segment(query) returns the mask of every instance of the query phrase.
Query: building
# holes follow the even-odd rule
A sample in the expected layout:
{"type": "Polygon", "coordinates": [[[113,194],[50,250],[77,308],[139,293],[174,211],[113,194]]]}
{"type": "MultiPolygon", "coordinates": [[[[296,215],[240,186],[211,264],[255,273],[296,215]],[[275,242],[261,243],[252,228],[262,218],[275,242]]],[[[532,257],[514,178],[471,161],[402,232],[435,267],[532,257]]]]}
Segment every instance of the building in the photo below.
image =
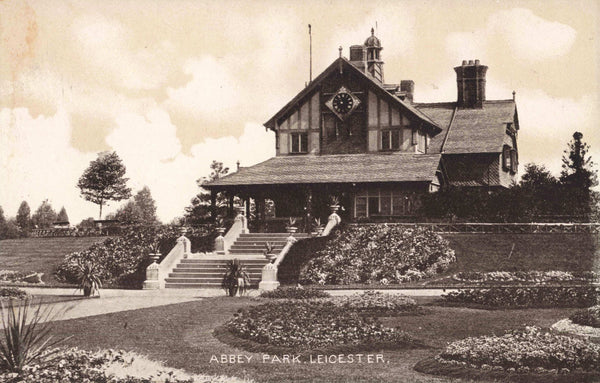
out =
{"type": "Polygon", "coordinates": [[[233,200],[234,195],[248,201],[250,197],[256,201],[258,220],[265,219],[265,200],[273,200],[277,216],[327,216],[330,195],[340,198],[346,219],[412,219],[419,205],[419,196],[450,186],[476,187],[489,189],[506,188],[515,179],[518,159],[517,137],[519,126],[514,95],[512,99],[488,101],[485,95],[487,66],[476,61],[465,61],[455,68],[457,83],[457,100],[453,102],[433,103],[414,103],[414,81],[404,80],[394,84],[385,83],[381,41],[372,32],[363,45],[350,46],[349,59],[341,56],[335,61],[263,125],[276,133],[276,157],[213,181],[205,186],[213,193],[224,192],[233,200]]]}

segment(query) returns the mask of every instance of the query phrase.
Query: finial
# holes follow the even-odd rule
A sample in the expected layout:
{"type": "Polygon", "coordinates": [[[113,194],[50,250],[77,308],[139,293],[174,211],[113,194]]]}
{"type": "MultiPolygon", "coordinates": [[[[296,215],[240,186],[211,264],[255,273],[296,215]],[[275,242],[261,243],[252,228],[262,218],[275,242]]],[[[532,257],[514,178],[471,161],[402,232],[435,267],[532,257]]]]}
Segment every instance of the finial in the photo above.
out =
{"type": "Polygon", "coordinates": [[[517,100],[516,99],[516,91],[513,90],[512,94],[513,98],[513,101],[517,100]]]}
{"type": "Polygon", "coordinates": [[[339,46],[338,51],[339,49],[339,57],[342,57],[342,48],[343,50],[342,46],[339,46]]]}
{"type": "Polygon", "coordinates": [[[236,165],[237,163],[237,171],[239,171],[240,167],[240,160],[237,160],[236,165]]]}
{"type": "Polygon", "coordinates": [[[374,29],[372,26],[371,31],[371,35],[374,36],[374,29]]]}

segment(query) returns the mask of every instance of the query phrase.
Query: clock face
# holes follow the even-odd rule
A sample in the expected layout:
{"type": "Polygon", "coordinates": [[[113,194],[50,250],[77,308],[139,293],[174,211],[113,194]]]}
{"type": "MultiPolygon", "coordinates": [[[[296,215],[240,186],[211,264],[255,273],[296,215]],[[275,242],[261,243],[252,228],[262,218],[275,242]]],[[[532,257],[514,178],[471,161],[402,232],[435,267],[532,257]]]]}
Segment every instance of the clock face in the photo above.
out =
{"type": "Polygon", "coordinates": [[[333,99],[332,104],[333,108],[336,112],[341,114],[345,114],[349,112],[353,109],[354,101],[350,94],[342,92],[336,95],[333,99]]]}

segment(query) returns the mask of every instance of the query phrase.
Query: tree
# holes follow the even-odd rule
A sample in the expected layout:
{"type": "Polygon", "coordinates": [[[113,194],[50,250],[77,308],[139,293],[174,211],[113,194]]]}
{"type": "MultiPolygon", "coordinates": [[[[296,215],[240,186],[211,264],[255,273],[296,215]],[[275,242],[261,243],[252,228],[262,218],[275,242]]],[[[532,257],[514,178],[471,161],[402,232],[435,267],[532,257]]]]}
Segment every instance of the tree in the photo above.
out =
{"type": "MultiPolygon", "coordinates": [[[[186,213],[185,214],[186,221],[191,224],[200,224],[209,221],[211,217],[211,200],[210,193],[201,187],[206,183],[220,178],[228,174],[229,168],[223,166],[223,163],[213,160],[210,166],[211,171],[208,177],[202,177],[196,181],[201,190],[191,201],[191,205],[185,208],[186,213]]],[[[227,203],[226,198],[221,192],[216,195],[217,216],[225,215],[224,211],[227,203]]]]}
{"type": "Polygon", "coordinates": [[[41,228],[51,228],[53,223],[57,220],[57,215],[48,200],[44,200],[32,216],[32,222],[36,227],[41,228]]]}
{"type": "Polygon", "coordinates": [[[142,223],[147,224],[152,224],[158,221],[156,214],[156,205],[155,201],[152,196],[150,190],[146,185],[134,196],[134,201],[140,215],[140,219],[142,223]]]}
{"type": "Polygon", "coordinates": [[[22,201],[19,207],[16,217],[16,221],[18,226],[21,231],[28,231],[31,225],[30,208],[26,201],[22,201]]]}
{"type": "Polygon", "coordinates": [[[81,192],[82,197],[86,200],[99,205],[99,218],[102,219],[102,207],[109,201],[119,201],[131,197],[131,189],[126,186],[128,179],[124,177],[126,169],[116,152],[104,152],[99,154],[97,159],[90,162],[89,166],[80,178],[77,185],[81,192]]]}
{"type": "Polygon", "coordinates": [[[134,196],[133,200],[128,201],[127,203],[119,208],[115,214],[115,219],[119,220],[119,222],[126,224],[138,224],[151,225],[158,222],[156,215],[156,207],[154,199],[153,199],[149,188],[146,186],[134,196]]]}
{"type": "Polygon", "coordinates": [[[597,172],[593,167],[594,163],[591,157],[587,155],[589,151],[589,145],[582,141],[583,134],[576,131],[573,135],[573,139],[569,142],[562,158],[563,165],[560,179],[564,184],[583,189],[588,190],[598,185],[597,172]]]}
{"type": "Polygon", "coordinates": [[[60,211],[57,218],[57,221],[62,222],[69,222],[69,220],[65,207],[63,206],[60,211]]]}

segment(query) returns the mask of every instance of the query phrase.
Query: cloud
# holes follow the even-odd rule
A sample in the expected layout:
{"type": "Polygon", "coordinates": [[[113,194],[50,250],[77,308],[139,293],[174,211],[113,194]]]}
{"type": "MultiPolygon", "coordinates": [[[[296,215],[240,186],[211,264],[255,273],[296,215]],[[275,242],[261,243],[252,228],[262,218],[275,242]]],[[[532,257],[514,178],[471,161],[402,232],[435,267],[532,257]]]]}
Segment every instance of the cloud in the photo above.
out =
{"type": "Polygon", "coordinates": [[[514,8],[509,10],[499,11],[493,14],[488,18],[486,26],[482,29],[465,32],[455,32],[448,35],[445,42],[447,53],[457,62],[465,58],[470,59],[478,58],[484,60],[503,51],[513,60],[522,60],[532,63],[544,61],[567,54],[575,42],[577,33],[571,26],[546,20],[536,15],[530,9],[514,8]]]}
{"type": "Polygon", "coordinates": [[[94,157],[79,152],[70,146],[70,128],[68,116],[64,109],[60,108],[54,116],[33,118],[26,108],[9,109],[4,107],[0,112],[0,177],[4,185],[0,189],[0,200],[6,216],[14,216],[21,201],[26,200],[34,211],[44,199],[49,199],[55,210],[65,205],[69,214],[77,210],[77,217],[97,216],[95,206],[80,198],[76,183],[88,163],[94,157]]]}

